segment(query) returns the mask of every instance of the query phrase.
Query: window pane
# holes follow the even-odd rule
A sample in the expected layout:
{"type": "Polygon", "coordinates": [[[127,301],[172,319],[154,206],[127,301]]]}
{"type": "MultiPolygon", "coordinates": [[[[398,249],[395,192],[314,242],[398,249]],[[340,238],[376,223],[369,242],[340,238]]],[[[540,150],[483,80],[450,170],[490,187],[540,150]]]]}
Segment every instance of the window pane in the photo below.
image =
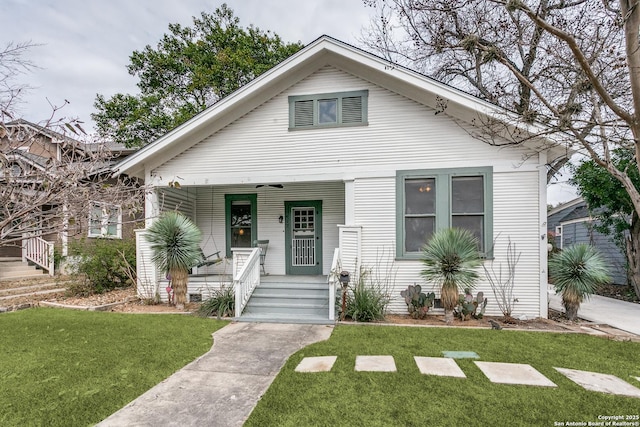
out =
{"type": "Polygon", "coordinates": [[[405,218],[405,252],[419,252],[434,232],[435,224],[435,217],[423,217],[419,218],[405,218]]]}
{"type": "Polygon", "coordinates": [[[483,179],[482,175],[474,177],[452,177],[452,213],[484,213],[483,179]]]}
{"type": "Polygon", "coordinates": [[[251,234],[251,227],[232,228],[231,239],[231,247],[251,247],[251,241],[252,243],[251,234]]]}
{"type": "Polygon", "coordinates": [[[436,191],[435,190],[435,178],[424,178],[420,179],[409,179],[405,180],[405,215],[416,214],[435,214],[436,191]]]}
{"type": "Polygon", "coordinates": [[[117,236],[117,224],[114,224],[110,223],[107,227],[107,235],[110,236],[117,236]]]}
{"type": "Polygon", "coordinates": [[[452,227],[465,229],[469,231],[478,239],[479,245],[480,250],[484,250],[484,230],[483,223],[484,215],[473,215],[457,216],[453,215],[452,218],[452,227]]]}
{"type": "Polygon", "coordinates": [[[330,99],[326,100],[318,100],[319,116],[319,123],[323,124],[326,123],[337,123],[337,99],[330,99]]]}
{"type": "Polygon", "coordinates": [[[247,200],[240,201],[233,201],[231,205],[231,247],[251,247],[252,238],[251,231],[251,225],[252,221],[251,214],[251,202],[247,200]]]}
{"type": "Polygon", "coordinates": [[[98,205],[94,205],[91,210],[89,221],[89,235],[102,235],[102,213],[103,215],[102,207],[98,205]]]}

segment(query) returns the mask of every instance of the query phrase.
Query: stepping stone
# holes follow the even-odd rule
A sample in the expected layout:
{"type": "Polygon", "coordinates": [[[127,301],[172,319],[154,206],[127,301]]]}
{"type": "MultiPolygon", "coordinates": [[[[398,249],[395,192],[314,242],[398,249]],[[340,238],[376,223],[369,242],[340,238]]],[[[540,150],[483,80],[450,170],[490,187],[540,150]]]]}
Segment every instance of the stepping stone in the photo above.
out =
{"type": "Polygon", "coordinates": [[[299,364],[295,369],[296,372],[327,372],[331,370],[338,356],[323,356],[321,357],[305,357],[299,364]]]}
{"type": "Polygon", "coordinates": [[[355,371],[382,372],[395,372],[397,371],[393,357],[394,356],[356,356],[355,371]]]}
{"type": "Polygon", "coordinates": [[[414,356],[414,359],[421,373],[428,375],[444,376],[466,378],[466,376],[453,359],[449,358],[425,357],[414,356]]]}
{"type": "Polygon", "coordinates": [[[600,392],[604,393],[624,396],[640,398],[640,390],[632,385],[613,375],[592,372],[560,368],[554,368],[571,380],[587,390],[600,392]]]}
{"type": "Polygon", "coordinates": [[[479,359],[479,355],[477,353],[469,351],[442,351],[444,357],[446,358],[459,359],[468,358],[472,358],[479,359]]]}
{"type": "Polygon", "coordinates": [[[492,383],[511,384],[552,387],[558,387],[554,383],[528,364],[501,363],[495,362],[483,362],[473,361],[492,383]]]}

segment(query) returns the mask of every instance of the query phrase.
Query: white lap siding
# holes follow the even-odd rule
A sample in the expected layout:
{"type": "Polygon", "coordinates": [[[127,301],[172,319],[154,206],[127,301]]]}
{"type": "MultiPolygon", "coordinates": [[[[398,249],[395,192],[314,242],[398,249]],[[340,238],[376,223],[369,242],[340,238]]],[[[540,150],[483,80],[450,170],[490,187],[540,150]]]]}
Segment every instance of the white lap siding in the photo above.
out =
{"type": "MultiPolygon", "coordinates": [[[[509,237],[522,254],[516,269],[514,296],[519,301],[515,305],[514,315],[518,316],[523,314],[533,318],[539,316],[540,292],[538,252],[540,239],[537,232],[539,220],[537,207],[538,199],[537,171],[523,172],[516,170],[508,172],[496,172],[493,176],[493,228],[496,241],[494,264],[497,268],[502,262],[504,272],[506,268],[506,250],[509,237]]],[[[420,261],[410,260],[396,260],[395,255],[396,232],[395,227],[395,177],[388,178],[358,179],[355,183],[355,197],[356,201],[355,222],[362,227],[362,265],[377,272],[379,278],[389,274],[395,278],[394,285],[389,289],[392,299],[388,309],[392,312],[406,313],[406,306],[399,293],[409,285],[419,283],[426,292],[434,291],[439,296],[439,287],[424,281],[420,275],[421,265],[420,261]]],[[[473,293],[483,291],[488,298],[487,315],[501,315],[496,299],[482,268],[478,268],[480,279],[473,293]]]]}

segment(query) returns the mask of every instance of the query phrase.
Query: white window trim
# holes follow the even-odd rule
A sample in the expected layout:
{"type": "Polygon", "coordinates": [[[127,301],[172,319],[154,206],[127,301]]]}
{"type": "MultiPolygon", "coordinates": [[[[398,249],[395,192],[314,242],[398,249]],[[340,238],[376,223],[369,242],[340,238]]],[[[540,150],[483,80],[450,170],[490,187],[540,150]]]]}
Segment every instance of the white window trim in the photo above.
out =
{"type": "Polygon", "coordinates": [[[93,238],[103,238],[122,239],[122,211],[120,206],[101,202],[92,202],[88,220],[88,237],[93,238]],[[93,226],[92,225],[92,211],[94,207],[99,207],[102,209],[101,224],[101,234],[92,233],[93,226]],[[117,209],[117,215],[116,234],[112,235],[108,234],[109,218],[109,211],[113,208],[117,209]]]}

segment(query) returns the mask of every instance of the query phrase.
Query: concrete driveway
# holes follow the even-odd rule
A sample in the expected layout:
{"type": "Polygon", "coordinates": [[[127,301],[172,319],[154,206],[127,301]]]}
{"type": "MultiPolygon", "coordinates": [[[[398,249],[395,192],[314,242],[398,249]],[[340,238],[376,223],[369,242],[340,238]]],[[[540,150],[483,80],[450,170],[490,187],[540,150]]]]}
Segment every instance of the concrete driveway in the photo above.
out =
{"type": "MultiPolygon", "coordinates": [[[[581,303],[578,313],[578,317],[599,324],[606,324],[621,330],[640,336],[640,304],[631,303],[611,298],[594,295],[581,303]]],[[[554,289],[550,286],[549,293],[549,308],[563,313],[561,294],[556,294],[554,289]]]]}

